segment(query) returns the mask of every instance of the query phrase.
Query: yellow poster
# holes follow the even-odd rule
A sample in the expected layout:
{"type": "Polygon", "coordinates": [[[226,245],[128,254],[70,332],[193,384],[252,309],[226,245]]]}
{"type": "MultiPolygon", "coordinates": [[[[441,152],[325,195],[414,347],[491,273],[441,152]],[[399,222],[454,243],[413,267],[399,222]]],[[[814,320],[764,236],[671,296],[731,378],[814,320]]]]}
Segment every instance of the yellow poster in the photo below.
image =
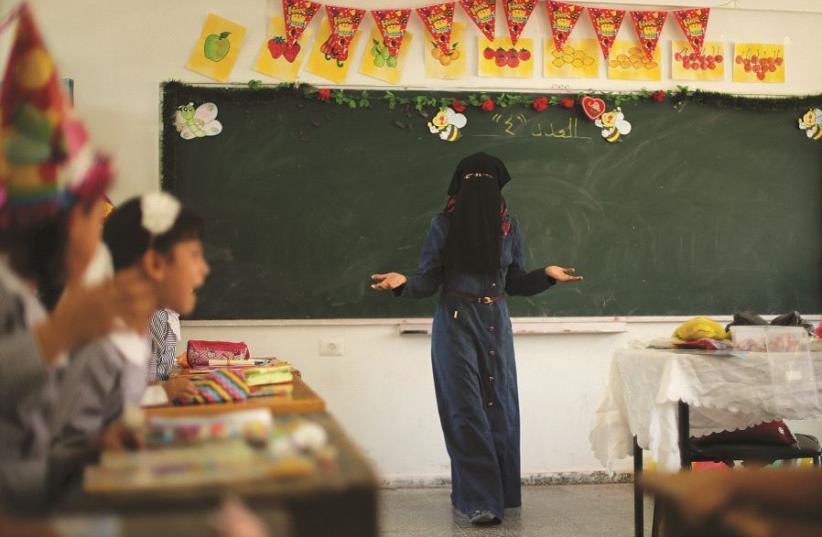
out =
{"type": "Polygon", "coordinates": [[[500,38],[490,41],[481,35],[478,39],[478,76],[484,76],[506,78],[532,78],[534,69],[534,56],[533,39],[525,38],[518,39],[516,48],[510,38],[500,38]]]}
{"type": "Polygon", "coordinates": [[[314,74],[336,83],[340,83],[344,82],[353,61],[352,57],[359,41],[361,32],[357,31],[352,40],[348,48],[348,56],[346,60],[342,61],[326,56],[321,50],[322,45],[327,41],[331,34],[329,19],[323,19],[313,48],[306,64],[306,70],[314,74]]]}
{"type": "Polygon", "coordinates": [[[433,41],[430,35],[426,33],[424,47],[424,62],[426,75],[428,78],[451,79],[460,79],[465,76],[466,66],[466,59],[465,48],[463,40],[464,36],[464,23],[454,23],[451,38],[451,50],[449,54],[443,54],[433,41]]]}
{"type": "Polygon", "coordinates": [[[672,60],[671,67],[671,77],[675,80],[724,81],[726,61],[723,42],[713,41],[704,42],[702,55],[697,54],[686,40],[672,40],[671,45],[672,60]]]}
{"type": "Polygon", "coordinates": [[[608,62],[608,78],[616,80],[644,80],[657,81],[661,80],[660,46],[656,48],[652,60],[648,59],[637,42],[625,40],[616,40],[610,52],[608,62]]]}
{"type": "Polygon", "coordinates": [[[306,28],[298,41],[290,47],[285,38],[285,25],[283,16],[274,16],[271,20],[267,38],[263,43],[258,54],[254,69],[259,72],[271,77],[286,81],[295,81],[301,64],[307,54],[305,50],[310,41],[311,29],[306,28]]]}
{"type": "Polygon", "coordinates": [[[392,58],[389,54],[388,48],[384,45],[382,36],[378,28],[373,27],[369,38],[369,43],[363,55],[359,71],[362,74],[376,78],[395,85],[399,84],[406,61],[407,55],[411,45],[412,37],[411,32],[405,32],[402,44],[396,58],[392,58]]]}
{"type": "Polygon", "coordinates": [[[599,67],[600,49],[596,39],[585,39],[567,40],[561,51],[557,50],[553,38],[544,38],[544,75],[549,78],[597,78],[599,74],[599,67]]]}
{"type": "Polygon", "coordinates": [[[244,27],[216,15],[209,13],[197,42],[187,64],[188,69],[223,83],[228,80],[243,43],[246,31],[244,27]]]}
{"type": "Polygon", "coordinates": [[[733,82],[742,82],[785,83],[785,54],[784,45],[778,44],[744,43],[736,43],[734,49],[733,82]]]}

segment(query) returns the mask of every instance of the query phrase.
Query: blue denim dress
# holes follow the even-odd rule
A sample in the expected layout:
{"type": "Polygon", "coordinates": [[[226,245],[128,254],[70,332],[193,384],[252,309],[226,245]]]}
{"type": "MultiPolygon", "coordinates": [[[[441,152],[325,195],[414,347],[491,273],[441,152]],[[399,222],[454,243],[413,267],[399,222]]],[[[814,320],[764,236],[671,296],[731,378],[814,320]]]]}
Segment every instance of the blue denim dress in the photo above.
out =
{"type": "Polygon", "coordinates": [[[512,217],[509,232],[502,237],[500,270],[495,278],[446,270],[441,261],[450,220],[440,213],[433,220],[420,257],[418,273],[409,277],[404,287],[397,289],[399,296],[411,298],[429,297],[441,289],[440,299],[434,316],[432,338],[432,365],[439,414],[446,445],[451,461],[452,485],[452,503],[461,513],[469,514],[477,510],[488,510],[502,520],[504,509],[521,505],[520,474],[520,427],[516,370],[511,323],[505,298],[489,303],[470,301],[469,296],[532,295],[551,287],[556,281],[545,275],[543,269],[525,273],[523,242],[516,222],[512,217]]]}

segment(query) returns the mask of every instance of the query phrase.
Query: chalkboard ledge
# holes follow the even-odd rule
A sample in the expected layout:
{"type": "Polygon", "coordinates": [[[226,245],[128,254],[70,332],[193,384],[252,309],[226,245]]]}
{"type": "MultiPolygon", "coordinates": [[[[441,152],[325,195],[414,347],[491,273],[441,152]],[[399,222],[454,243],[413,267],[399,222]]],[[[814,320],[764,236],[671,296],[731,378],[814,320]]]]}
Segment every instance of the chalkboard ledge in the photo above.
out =
{"type": "MultiPolygon", "coordinates": [[[[628,331],[628,325],[636,324],[677,323],[685,321],[697,315],[709,317],[721,323],[731,322],[732,315],[715,315],[695,312],[693,315],[660,316],[600,316],[578,317],[513,317],[512,323],[515,334],[557,334],[566,333],[597,334],[620,333],[628,331]]],[[[259,319],[237,320],[182,320],[183,328],[282,327],[304,326],[309,327],[336,326],[396,326],[400,334],[430,333],[432,318],[363,318],[361,319],[259,319]]],[[[822,320],[822,314],[802,314],[803,319],[814,324],[822,320]]],[[[768,321],[776,315],[761,315],[768,321]]]]}

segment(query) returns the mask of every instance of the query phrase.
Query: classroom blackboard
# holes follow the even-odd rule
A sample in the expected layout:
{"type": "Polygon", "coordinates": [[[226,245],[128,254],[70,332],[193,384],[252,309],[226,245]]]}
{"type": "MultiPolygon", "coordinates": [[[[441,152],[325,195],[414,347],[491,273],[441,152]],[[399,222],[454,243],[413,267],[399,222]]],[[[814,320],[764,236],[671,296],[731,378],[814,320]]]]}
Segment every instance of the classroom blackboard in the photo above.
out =
{"type": "MultiPolygon", "coordinates": [[[[632,131],[616,143],[606,143],[597,127],[578,110],[553,106],[541,113],[520,105],[485,112],[475,107],[466,111],[467,124],[456,142],[445,142],[428,132],[426,117],[409,104],[390,110],[384,101],[373,99],[369,108],[354,108],[320,100],[297,89],[202,86],[165,83],[162,92],[162,184],[207,218],[206,251],[212,271],[200,295],[194,319],[295,319],[429,317],[437,298],[415,301],[394,298],[369,288],[369,274],[392,270],[413,273],[431,218],[445,206],[447,184],[459,159],[475,151],[486,151],[504,160],[514,180],[503,190],[511,212],[521,223],[530,269],[551,263],[574,267],[587,278],[583,283],[560,285],[536,297],[511,297],[509,307],[513,316],[585,316],[726,314],[745,309],[768,314],[796,309],[804,313],[822,313],[822,141],[810,141],[796,123],[809,106],[800,101],[769,107],[749,100],[657,102],[646,99],[621,104],[632,131]],[[216,103],[223,130],[219,135],[184,140],[173,127],[176,107],[190,103],[216,103]]],[[[449,99],[449,94],[425,93],[429,97],[449,99]]],[[[435,108],[423,109],[430,118],[435,108]]]]}

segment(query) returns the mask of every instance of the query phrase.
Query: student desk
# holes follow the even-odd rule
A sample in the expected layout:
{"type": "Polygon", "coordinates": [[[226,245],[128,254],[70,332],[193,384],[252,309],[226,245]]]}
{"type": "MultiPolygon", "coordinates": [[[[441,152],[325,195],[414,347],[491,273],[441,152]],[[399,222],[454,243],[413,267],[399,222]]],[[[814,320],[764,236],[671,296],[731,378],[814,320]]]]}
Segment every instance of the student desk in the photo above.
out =
{"type": "Polygon", "coordinates": [[[238,496],[254,512],[268,523],[271,537],[377,537],[377,477],[364,457],[348,438],[334,419],[325,412],[305,415],[310,419],[324,426],[329,435],[329,443],[336,447],[338,455],[338,469],[331,471],[321,471],[311,476],[297,478],[195,487],[180,487],[168,490],[116,492],[84,495],[67,503],[60,511],[65,514],[114,513],[120,520],[124,537],[154,537],[169,535],[211,535],[210,522],[217,510],[221,499],[228,493],[238,496]]]}
{"type": "Polygon", "coordinates": [[[161,406],[144,408],[146,417],[173,417],[216,414],[231,411],[260,408],[268,408],[275,415],[315,413],[325,411],[325,401],[319,396],[304,382],[299,374],[295,373],[293,383],[293,393],[289,396],[258,397],[249,399],[243,402],[203,405],[161,406]]]}
{"type": "MultiPolygon", "coordinates": [[[[608,383],[596,413],[590,437],[591,448],[602,464],[610,469],[618,459],[634,455],[635,472],[641,471],[642,449],[649,449],[659,469],[676,472],[680,467],[678,409],[682,401],[690,407],[689,428],[691,436],[701,436],[725,430],[734,430],[777,419],[806,419],[822,417],[819,389],[822,385],[822,353],[741,353],[730,355],[703,355],[688,351],[669,351],[645,349],[623,349],[617,351],[611,364],[608,383]]],[[[638,536],[642,526],[641,495],[637,497],[635,504],[638,536]]]]}

